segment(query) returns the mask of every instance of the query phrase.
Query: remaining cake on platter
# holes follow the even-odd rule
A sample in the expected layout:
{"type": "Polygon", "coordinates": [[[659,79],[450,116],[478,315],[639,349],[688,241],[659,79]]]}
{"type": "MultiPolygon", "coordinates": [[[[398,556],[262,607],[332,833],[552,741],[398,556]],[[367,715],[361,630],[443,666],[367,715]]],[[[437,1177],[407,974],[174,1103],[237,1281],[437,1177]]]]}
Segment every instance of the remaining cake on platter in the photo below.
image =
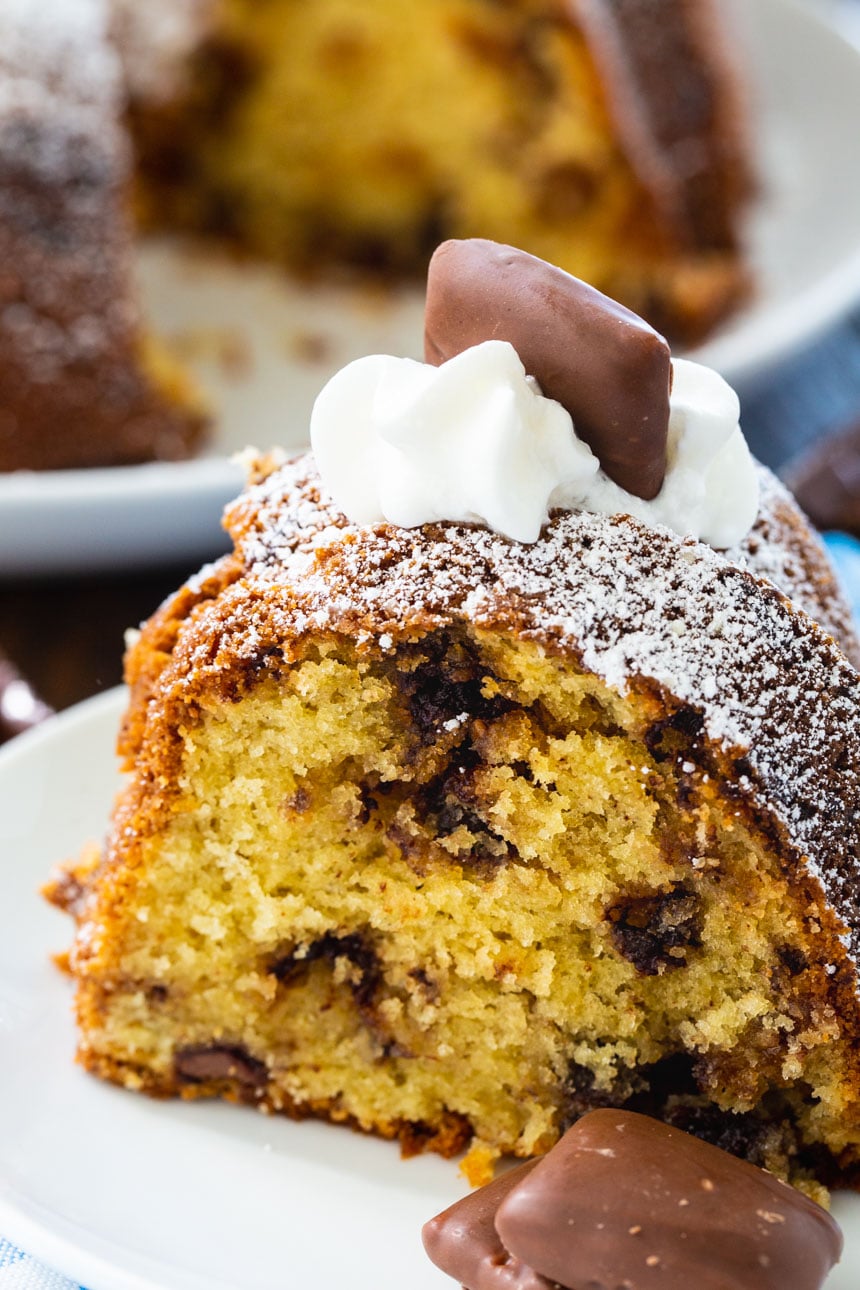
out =
{"type": "Polygon", "coordinates": [[[5,0],[0,7],[0,471],[118,464],[184,457],[200,442],[206,418],[195,390],[154,339],[141,330],[132,279],[130,223],[126,206],[131,165],[128,144],[120,123],[124,97],[118,61],[107,41],[107,11],[97,0],[5,0]]]}
{"type": "Polygon", "coordinates": [[[644,314],[666,333],[690,343],[714,326],[746,293],[748,282],[740,251],[740,223],[751,185],[734,55],[714,0],[515,0],[490,6],[483,0],[317,0],[311,5],[279,0],[262,7],[253,0],[184,0],[186,57],[157,58],[150,12],[123,3],[130,70],[146,67],[133,86],[132,119],[141,148],[143,196],[156,220],[226,231],[259,252],[300,267],[345,258],[373,265],[423,271],[439,237],[483,236],[516,244],[575,273],[644,314]]]}
{"type": "Polygon", "coordinates": [[[312,429],[325,487],[313,459],[257,461],[251,487],[226,513],[234,551],[187,583],[148,622],[126,658],[131,700],[119,744],[130,777],[103,849],[58,875],[49,894],[79,920],[72,954],[82,1064],[103,1078],[157,1095],[224,1096],[294,1115],[327,1117],[447,1153],[469,1146],[469,1176],[481,1180],[498,1153],[540,1154],[588,1107],[641,1108],[806,1186],[854,1181],[860,1156],[857,854],[860,803],[858,643],[821,546],[780,484],[752,464],[737,425],[737,400],[713,372],[675,361],[672,400],[666,343],[637,319],[564,274],[507,248],[456,242],[439,251],[431,278],[427,353],[454,352],[440,367],[378,357],[350,365],[320,395],[312,429]],[[560,381],[557,349],[584,373],[564,407],[537,392],[560,381]],[[565,335],[522,365],[510,338],[565,335]],[[472,327],[463,283],[494,281],[494,299],[476,289],[472,327]],[[621,489],[611,476],[654,477],[659,488],[621,489]],[[689,535],[692,530],[732,539],[721,552],[689,535]],[[588,400],[602,388],[607,415],[588,400]]]}
{"type": "Polygon", "coordinates": [[[489,6],[485,0],[317,0],[311,5],[289,0],[156,0],[142,7],[123,0],[7,0],[0,19],[0,470],[112,464],[186,455],[199,441],[204,416],[185,380],[140,328],[131,277],[128,200],[130,147],[137,153],[136,206],[147,227],[215,232],[276,262],[306,271],[349,261],[399,273],[422,272],[439,235],[482,235],[515,241],[596,283],[688,343],[704,334],[745,296],[749,283],[740,248],[740,224],[751,184],[732,57],[709,0],[636,0],[610,6],[602,0],[524,0],[489,6]]]}

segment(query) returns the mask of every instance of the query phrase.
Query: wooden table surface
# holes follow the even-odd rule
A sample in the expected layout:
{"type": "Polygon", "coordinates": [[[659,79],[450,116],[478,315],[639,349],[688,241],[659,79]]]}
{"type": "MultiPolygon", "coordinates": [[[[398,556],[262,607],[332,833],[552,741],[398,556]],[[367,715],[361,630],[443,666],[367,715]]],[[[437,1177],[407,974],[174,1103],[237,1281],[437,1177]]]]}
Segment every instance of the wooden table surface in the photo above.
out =
{"type": "Polygon", "coordinates": [[[194,571],[187,563],[157,570],[86,578],[0,582],[0,654],[10,661],[44,702],[58,711],[122,681],[123,636],[127,627],[137,626],[194,571]]]}

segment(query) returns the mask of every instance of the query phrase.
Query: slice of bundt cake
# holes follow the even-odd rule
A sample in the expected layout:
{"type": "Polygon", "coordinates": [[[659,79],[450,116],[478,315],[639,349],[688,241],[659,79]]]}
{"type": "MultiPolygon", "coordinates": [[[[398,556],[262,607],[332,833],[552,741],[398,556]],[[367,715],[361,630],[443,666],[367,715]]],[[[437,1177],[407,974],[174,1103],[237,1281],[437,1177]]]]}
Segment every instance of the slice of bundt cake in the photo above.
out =
{"type": "MultiPolygon", "coordinates": [[[[318,1115],[447,1152],[471,1144],[470,1176],[480,1179],[498,1152],[541,1153],[586,1108],[614,1105],[646,1110],[807,1186],[853,1180],[860,1156],[857,857],[860,844],[860,683],[851,662],[859,649],[821,548],[786,493],[766,472],[755,473],[736,425],[737,403],[715,375],[677,363],[671,404],[662,338],[559,271],[482,243],[465,250],[505,267],[521,328],[530,336],[569,325],[572,364],[598,364],[611,416],[542,398],[533,378],[549,383],[556,355],[509,374],[513,347],[499,340],[468,348],[439,367],[370,358],[335,378],[314,414],[322,467],[340,434],[348,483],[398,479],[393,505],[433,503],[434,469],[448,470],[449,519],[398,526],[370,514],[349,520],[321,483],[314,461],[258,462],[256,481],[226,514],[235,550],[184,586],[146,625],[126,659],[132,698],[119,745],[130,775],[103,853],[58,877],[50,895],[79,919],[72,955],[83,1065],[110,1080],[158,1095],[222,1095],[293,1115],[318,1115]],[[619,434],[615,393],[635,368],[625,425],[650,427],[650,441],[633,435],[644,474],[655,451],[666,479],[652,503],[616,486],[572,429],[587,422],[594,441],[619,434]],[[668,497],[696,499],[691,525],[735,524],[735,546],[721,552],[652,518],[668,497]],[[534,542],[498,531],[540,485],[552,505],[534,542]],[[570,505],[577,470],[590,509],[570,505]],[[364,433],[369,416],[385,431],[372,446],[364,433]],[[480,520],[497,500],[496,532],[480,520]]],[[[434,342],[444,348],[444,272],[435,278],[434,342]]]]}
{"type": "Polygon", "coordinates": [[[119,124],[124,98],[117,58],[108,41],[108,8],[104,0],[5,0],[0,7],[0,471],[119,464],[187,456],[201,438],[206,419],[196,393],[155,340],[141,331],[133,286],[129,218],[125,209],[130,169],[128,142],[119,124]]]}

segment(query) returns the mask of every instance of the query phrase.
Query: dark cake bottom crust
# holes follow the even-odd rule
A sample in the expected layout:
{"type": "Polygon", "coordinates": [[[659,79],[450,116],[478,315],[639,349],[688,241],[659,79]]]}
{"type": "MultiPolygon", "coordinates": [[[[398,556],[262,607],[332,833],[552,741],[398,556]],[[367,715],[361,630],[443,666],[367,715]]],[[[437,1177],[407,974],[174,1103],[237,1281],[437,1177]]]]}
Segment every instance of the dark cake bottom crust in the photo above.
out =
{"type": "MultiPolygon", "coordinates": [[[[754,1112],[723,1111],[697,1091],[690,1058],[681,1054],[631,1073],[612,1095],[594,1091],[592,1074],[585,1068],[571,1068],[562,1133],[590,1110],[616,1108],[646,1114],[763,1168],[781,1159],[784,1174],[802,1182],[813,1178],[826,1186],[860,1190],[860,1164],[842,1168],[836,1157],[819,1143],[807,1143],[776,1097],[754,1112]]],[[[401,1156],[407,1159],[429,1151],[449,1160],[466,1151],[475,1136],[467,1116],[446,1110],[435,1123],[395,1120],[364,1124],[332,1100],[297,1101],[279,1089],[269,1092],[266,1066],[239,1046],[215,1044],[189,1047],[176,1053],[172,1074],[158,1077],[149,1067],[136,1067],[103,1055],[80,1053],[78,1060],[91,1074],[123,1087],[130,1087],[155,1099],[196,1101],[216,1098],[298,1121],[315,1119],[399,1142],[401,1156]]],[[[483,1185],[493,1177],[494,1161],[480,1157],[464,1161],[463,1170],[472,1186],[483,1185]]]]}
{"type": "Polygon", "coordinates": [[[274,1096],[268,1092],[264,1065],[238,1047],[214,1044],[210,1046],[195,1046],[177,1054],[172,1075],[161,1077],[147,1067],[136,1067],[104,1055],[79,1053],[78,1060],[89,1073],[122,1087],[132,1088],[158,1100],[182,1099],[188,1101],[218,1098],[236,1105],[252,1107],[265,1114],[277,1114],[296,1121],[315,1119],[399,1142],[401,1155],[408,1159],[428,1151],[449,1159],[465,1151],[473,1136],[468,1119],[455,1112],[445,1112],[436,1124],[396,1120],[379,1122],[367,1127],[333,1100],[296,1101],[278,1089],[274,1096]]]}

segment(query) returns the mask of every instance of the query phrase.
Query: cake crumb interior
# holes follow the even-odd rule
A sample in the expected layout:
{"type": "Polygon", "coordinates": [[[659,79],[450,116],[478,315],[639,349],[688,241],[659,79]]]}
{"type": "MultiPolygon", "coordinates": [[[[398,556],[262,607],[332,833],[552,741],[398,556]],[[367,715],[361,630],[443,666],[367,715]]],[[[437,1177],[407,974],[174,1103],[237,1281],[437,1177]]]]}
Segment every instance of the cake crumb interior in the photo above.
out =
{"type": "Polygon", "coordinates": [[[292,1113],[320,1113],[403,1138],[409,1146],[473,1144],[476,1159],[544,1151],[584,1109],[612,1104],[644,1109],[739,1152],[821,1196],[806,1158],[812,1143],[839,1152],[838,1021],[830,1008],[811,1009],[790,983],[827,969],[816,961],[809,913],[772,853],[695,762],[694,741],[682,721],[644,724],[636,702],[527,640],[464,627],[437,632],[386,653],[334,639],[309,645],[295,667],[270,667],[237,702],[212,702],[186,730],[179,790],[167,828],[142,841],[120,932],[122,981],[105,986],[82,959],[85,1063],[131,1085],[190,1096],[229,1091],[292,1113]],[[212,1054],[231,1057],[221,1077],[213,1075],[212,1054]]]}

